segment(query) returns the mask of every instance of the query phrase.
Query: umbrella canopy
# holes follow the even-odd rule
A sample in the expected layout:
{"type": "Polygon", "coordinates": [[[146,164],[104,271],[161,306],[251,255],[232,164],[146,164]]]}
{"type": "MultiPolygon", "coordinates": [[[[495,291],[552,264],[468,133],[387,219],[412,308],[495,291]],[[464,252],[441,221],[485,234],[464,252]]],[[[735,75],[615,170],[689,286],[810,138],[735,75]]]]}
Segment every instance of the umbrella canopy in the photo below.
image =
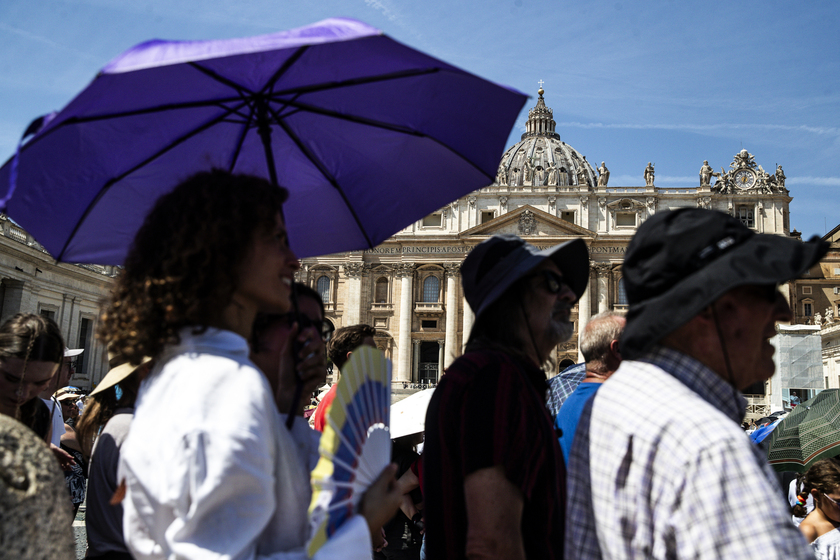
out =
{"type": "Polygon", "coordinates": [[[780,420],[778,420],[771,423],[764,425],[757,429],[750,435],[750,439],[755,443],[760,443],[766,439],[773,430],[777,427],[780,420]]]}
{"type": "Polygon", "coordinates": [[[425,430],[425,421],[426,413],[430,400],[435,389],[431,388],[415,393],[391,406],[390,427],[390,434],[392,439],[422,432],[425,430]]]}
{"type": "Polygon", "coordinates": [[[771,435],[768,456],[769,463],[778,471],[790,471],[805,472],[818,460],[840,454],[840,389],[828,389],[821,392],[815,397],[799,405],[776,426],[771,435]]]}
{"type": "Polygon", "coordinates": [[[492,183],[511,128],[527,96],[494,84],[396,42],[365,23],[347,19],[330,19],[299,29],[245,39],[188,42],[150,41],[128,50],[104,67],[90,85],[56,116],[40,120],[26,132],[38,131],[0,171],[0,192],[7,200],[7,214],[31,233],[58,261],[121,264],[137,229],[156,199],[188,176],[213,167],[262,176],[290,190],[291,196],[284,210],[291,245],[299,258],[373,247],[406,226],[459,197],[492,183]]]}

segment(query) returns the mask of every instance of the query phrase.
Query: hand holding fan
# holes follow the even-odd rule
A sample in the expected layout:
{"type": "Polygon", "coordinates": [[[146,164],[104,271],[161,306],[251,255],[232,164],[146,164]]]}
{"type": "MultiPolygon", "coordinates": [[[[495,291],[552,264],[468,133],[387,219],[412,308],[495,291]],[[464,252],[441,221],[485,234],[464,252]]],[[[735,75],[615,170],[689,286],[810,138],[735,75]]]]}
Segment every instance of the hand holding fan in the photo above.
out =
{"type": "Polygon", "coordinates": [[[390,462],[391,444],[389,429],[390,407],[391,364],[378,349],[364,346],[354,350],[342,371],[335,398],[327,413],[326,424],[319,446],[321,457],[312,475],[313,494],[309,512],[313,533],[306,551],[311,558],[356,510],[363,494],[390,462]]]}

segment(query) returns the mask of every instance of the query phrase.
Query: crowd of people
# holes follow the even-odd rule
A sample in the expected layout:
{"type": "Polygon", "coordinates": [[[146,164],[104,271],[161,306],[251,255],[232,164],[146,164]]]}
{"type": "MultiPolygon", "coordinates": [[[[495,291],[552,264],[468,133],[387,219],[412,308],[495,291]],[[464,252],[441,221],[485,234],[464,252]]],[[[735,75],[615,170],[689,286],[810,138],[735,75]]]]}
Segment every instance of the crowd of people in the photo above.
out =
{"type": "MultiPolygon", "coordinates": [[[[580,332],[581,363],[546,382],[552,351],[574,334],[573,307],[589,286],[589,255],[581,238],[542,251],[513,235],[495,235],[472,249],[460,268],[464,294],[476,317],[462,354],[450,365],[430,400],[424,434],[394,440],[393,461],[365,492],[353,514],[313,556],[320,559],[762,558],[840,558],[840,459],[823,459],[792,483],[790,506],[760,450],[741,429],[746,406],[741,390],[772,375],[775,325],[792,317],[779,285],[804,273],[825,255],[827,244],[755,233],[732,216],[700,208],[656,213],[638,229],[622,267],[630,307],[626,316],[611,312],[595,315],[580,332]]],[[[83,402],[67,386],[78,351],[67,348],[55,323],[47,317],[21,313],[0,326],[0,412],[32,428],[65,475],[69,497],[60,507],[74,508],[87,496],[88,559],[306,559],[311,493],[309,475],[319,457],[318,443],[336,386],[326,393],[308,423],[303,416],[308,396],[324,385],[328,362],[339,371],[356,347],[374,344],[375,329],[355,324],[333,332],[318,294],[293,280],[300,264],[289,245],[283,218],[286,191],[258,178],[215,171],[193,175],[157,201],[135,238],[96,332],[111,353],[110,371],[83,402]]]]}

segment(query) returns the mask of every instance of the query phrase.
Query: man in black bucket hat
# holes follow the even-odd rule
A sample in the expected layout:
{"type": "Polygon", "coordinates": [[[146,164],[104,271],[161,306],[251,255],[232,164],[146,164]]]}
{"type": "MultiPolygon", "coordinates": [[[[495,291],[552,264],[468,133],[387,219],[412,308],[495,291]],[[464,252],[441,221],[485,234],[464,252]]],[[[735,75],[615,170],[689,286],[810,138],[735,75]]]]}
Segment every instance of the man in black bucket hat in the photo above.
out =
{"type": "Polygon", "coordinates": [[[810,558],[813,554],[791,521],[774,475],[758,448],[752,445],[740,427],[746,403],[740,391],[754,383],[768,379],[774,372],[772,337],[776,334],[776,322],[791,320],[791,309],[777,286],[804,273],[826,253],[828,245],[815,238],[806,243],[788,237],[758,234],[727,214],[704,209],[682,209],[658,213],[643,224],[630,243],[622,269],[630,307],[620,349],[625,360],[583,412],[572,448],[568,469],[569,510],[578,516],[567,528],[566,555],[570,558],[810,558]]]}
{"type": "Polygon", "coordinates": [[[562,455],[545,406],[546,376],[542,369],[553,348],[570,337],[574,328],[569,313],[588,283],[588,250],[580,238],[542,251],[513,235],[492,237],[475,247],[460,267],[465,297],[477,316],[463,355],[451,364],[432,397],[427,414],[424,453],[424,494],[427,557],[454,559],[472,557],[513,559],[534,558],[545,559],[562,558],[565,502],[562,455]]]}

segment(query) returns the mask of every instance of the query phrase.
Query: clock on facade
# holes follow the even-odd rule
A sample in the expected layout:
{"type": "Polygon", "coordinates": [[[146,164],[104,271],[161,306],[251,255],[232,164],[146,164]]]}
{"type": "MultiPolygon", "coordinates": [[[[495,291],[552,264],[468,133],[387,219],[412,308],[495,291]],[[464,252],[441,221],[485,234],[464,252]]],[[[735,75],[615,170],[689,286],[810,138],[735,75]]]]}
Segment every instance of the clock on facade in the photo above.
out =
{"type": "Polygon", "coordinates": [[[735,173],[734,177],[735,185],[739,188],[744,189],[748,189],[753,187],[756,183],[757,179],[756,174],[752,170],[746,169],[741,169],[735,173]]]}

